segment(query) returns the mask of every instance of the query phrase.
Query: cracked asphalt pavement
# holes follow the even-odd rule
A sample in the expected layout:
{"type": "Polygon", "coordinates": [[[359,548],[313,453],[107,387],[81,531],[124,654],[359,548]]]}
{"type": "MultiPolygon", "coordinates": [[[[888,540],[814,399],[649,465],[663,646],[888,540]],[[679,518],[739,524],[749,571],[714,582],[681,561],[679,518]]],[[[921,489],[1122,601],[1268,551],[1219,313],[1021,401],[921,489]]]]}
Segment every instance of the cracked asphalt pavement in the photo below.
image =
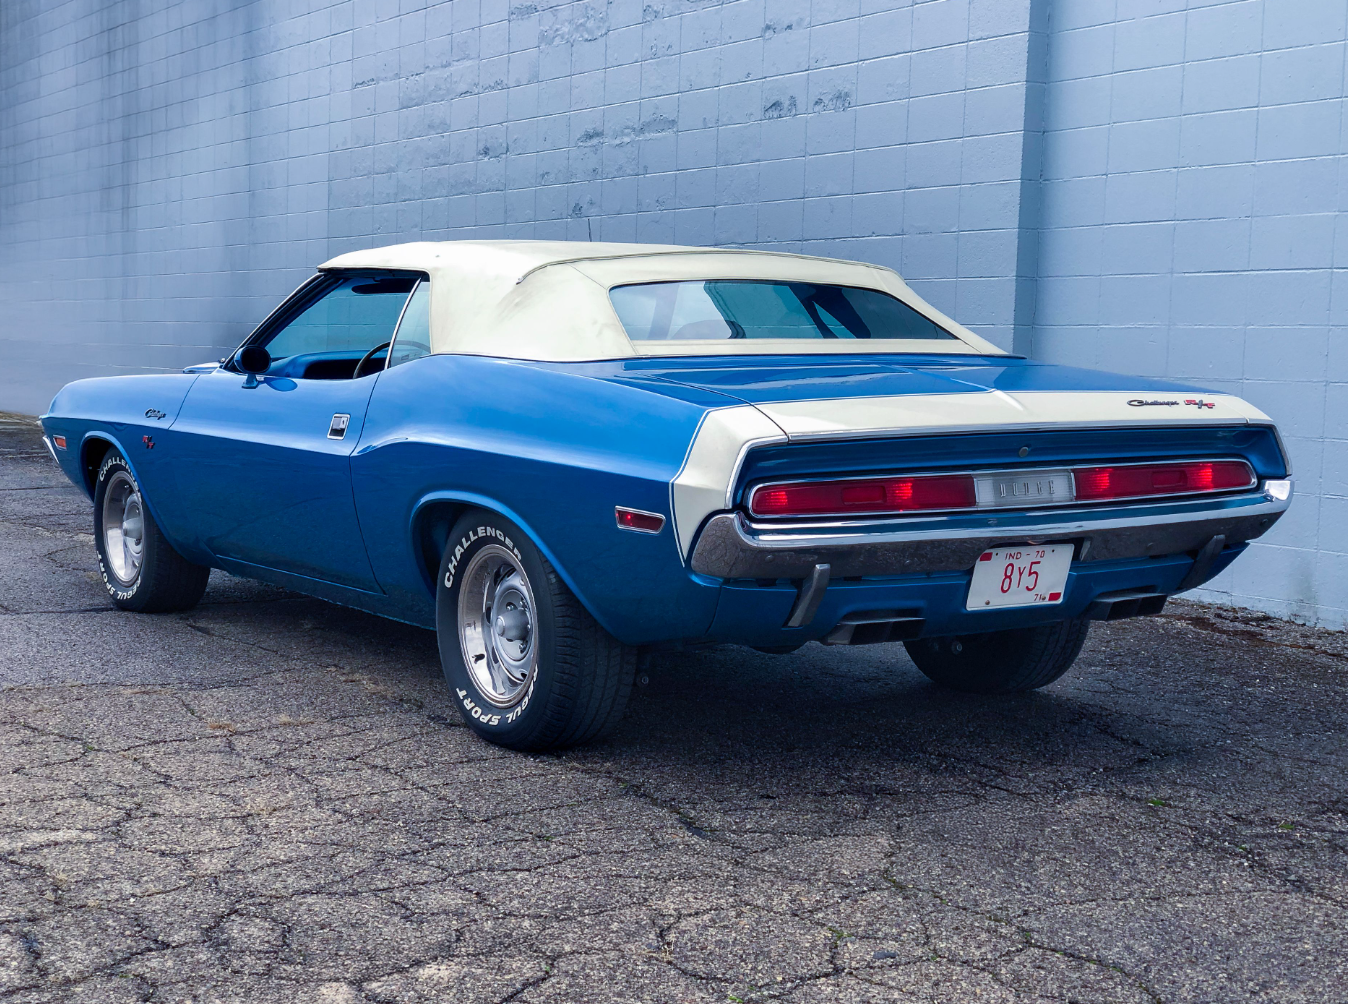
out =
{"type": "Polygon", "coordinates": [[[1258,616],[1175,602],[1164,617],[1096,626],[1075,671],[1043,692],[1001,700],[952,695],[929,686],[897,644],[769,656],[733,647],[657,659],[612,741],[559,755],[524,756],[485,745],[464,728],[441,682],[432,634],[215,572],[202,606],[182,616],[117,612],[96,580],[90,506],[49,461],[30,423],[0,421],[0,1002],[664,1002],[793,1001],[1331,1002],[1348,1000],[1347,638],[1258,616]]]}

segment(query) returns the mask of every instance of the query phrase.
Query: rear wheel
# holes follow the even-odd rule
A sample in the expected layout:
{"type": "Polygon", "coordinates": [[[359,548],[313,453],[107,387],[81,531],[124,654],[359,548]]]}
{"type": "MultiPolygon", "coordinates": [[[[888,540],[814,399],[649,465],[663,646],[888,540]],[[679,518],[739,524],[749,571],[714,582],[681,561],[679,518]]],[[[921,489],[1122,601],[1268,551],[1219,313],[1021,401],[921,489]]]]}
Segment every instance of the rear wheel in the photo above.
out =
{"type": "Polygon", "coordinates": [[[437,586],[437,631],[443,672],[467,725],[490,742],[523,752],[572,747],[601,737],[619,722],[629,697],[636,664],[637,649],[621,644],[597,624],[519,527],[497,515],[481,510],[467,513],[454,527],[441,563],[437,586]]]}
{"type": "Polygon", "coordinates": [[[913,662],[934,683],[951,689],[980,694],[1004,694],[1037,689],[1055,681],[1069,669],[1079,654],[1087,636],[1090,622],[1080,618],[1035,627],[980,634],[928,638],[904,643],[913,662]]]}
{"type": "Polygon", "coordinates": [[[206,588],[210,569],[187,561],[173,549],[158,527],[147,507],[138,481],[123,457],[114,450],[110,450],[99,468],[94,493],[95,538],[101,577],[112,600],[119,608],[141,612],[165,612],[189,609],[199,602],[206,588]]]}

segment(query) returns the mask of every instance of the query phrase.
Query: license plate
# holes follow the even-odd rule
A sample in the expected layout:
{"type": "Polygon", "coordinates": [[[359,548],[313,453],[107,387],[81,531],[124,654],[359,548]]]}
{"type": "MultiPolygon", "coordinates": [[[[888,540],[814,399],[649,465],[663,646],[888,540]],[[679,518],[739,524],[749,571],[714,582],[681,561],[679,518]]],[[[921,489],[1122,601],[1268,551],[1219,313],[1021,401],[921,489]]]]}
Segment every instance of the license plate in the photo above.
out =
{"type": "Polygon", "coordinates": [[[1056,604],[1062,601],[1074,548],[1071,544],[1050,546],[1022,546],[991,549],[983,553],[974,567],[966,606],[968,610],[1056,604]]]}

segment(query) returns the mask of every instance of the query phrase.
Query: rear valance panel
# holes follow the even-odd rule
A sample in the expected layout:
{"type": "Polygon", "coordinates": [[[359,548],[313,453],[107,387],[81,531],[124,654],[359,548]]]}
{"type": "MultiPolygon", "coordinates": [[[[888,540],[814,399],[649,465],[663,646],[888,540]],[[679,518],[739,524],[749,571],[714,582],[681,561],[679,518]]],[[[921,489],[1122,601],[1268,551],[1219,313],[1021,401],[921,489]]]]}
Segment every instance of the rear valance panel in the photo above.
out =
{"type": "Polygon", "coordinates": [[[961,434],[823,441],[763,446],[748,452],[736,489],[735,504],[743,504],[746,486],[782,479],[989,468],[1006,468],[1139,461],[1159,458],[1239,456],[1247,460],[1260,478],[1286,478],[1287,466],[1275,432],[1269,426],[1174,427],[961,434]]]}

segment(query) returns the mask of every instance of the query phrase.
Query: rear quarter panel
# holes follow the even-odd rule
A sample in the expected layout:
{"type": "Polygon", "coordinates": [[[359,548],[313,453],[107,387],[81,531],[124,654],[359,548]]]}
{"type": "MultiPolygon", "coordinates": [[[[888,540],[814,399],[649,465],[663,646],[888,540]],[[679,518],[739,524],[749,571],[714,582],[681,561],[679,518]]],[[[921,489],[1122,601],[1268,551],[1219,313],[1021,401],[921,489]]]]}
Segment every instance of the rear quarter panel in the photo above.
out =
{"type": "Polygon", "coordinates": [[[708,408],[736,403],[714,393],[635,378],[591,366],[524,363],[487,357],[435,355],[381,373],[351,465],[362,530],[379,583],[409,621],[433,624],[434,589],[421,560],[413,527],[420,507],[443,500],[499,511],[525,530],[600,624],[621,640],[633,644],[703,635],[713,619],[720,583],[693,576],[685,567],[670,524],[670,482],[680,469],[698,424],[708,408]],[[662,514],[668,522],[658,535],[617,529],[613,508],[619,505],[662,514]]]}

